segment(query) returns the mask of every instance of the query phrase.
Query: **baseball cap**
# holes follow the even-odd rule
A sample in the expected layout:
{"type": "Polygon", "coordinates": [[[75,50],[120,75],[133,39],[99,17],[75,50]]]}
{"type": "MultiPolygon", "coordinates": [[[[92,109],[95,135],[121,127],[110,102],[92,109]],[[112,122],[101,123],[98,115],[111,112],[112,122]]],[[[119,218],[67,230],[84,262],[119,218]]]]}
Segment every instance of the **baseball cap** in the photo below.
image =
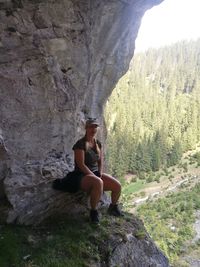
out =
{"type": "Polygon", "coordinates": [[[98,119],[96,118],[88,118],[86,121],[86,127],[92,125],[100,126],[98,125],[100,125],[98,119]]]}

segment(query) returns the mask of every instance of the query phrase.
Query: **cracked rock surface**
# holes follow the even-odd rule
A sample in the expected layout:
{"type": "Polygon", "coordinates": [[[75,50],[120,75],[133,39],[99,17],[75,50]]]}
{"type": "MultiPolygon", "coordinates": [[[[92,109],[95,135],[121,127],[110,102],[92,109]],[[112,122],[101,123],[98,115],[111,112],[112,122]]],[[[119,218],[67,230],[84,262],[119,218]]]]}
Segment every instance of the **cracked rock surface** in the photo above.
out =
{"type": "MultiPolygon", "coordinates": [[[[78,211],[85,206],[84,202],[78,201],[79,196],[60,193],[52,190],[51,183],[53,179],[62,177],[73,168],[72,144],[84,133],[83,121],[88,116],[97,116],[102,118],[103,106],[119,78],[127,71],[129,63],[134,53],[134,46],[141,19],[145,11],[163,0],[56,0],[0,0],[0,7],[0,199],[5,199],[10,204],[7,215],[7,222],[30,224],[37,223],[58,209],[69,211],[78,211]],[[76,207],[79,202],[80,209],[76,207]]],[[[101,133],[101,139],[105,136],[101,133]]]]}

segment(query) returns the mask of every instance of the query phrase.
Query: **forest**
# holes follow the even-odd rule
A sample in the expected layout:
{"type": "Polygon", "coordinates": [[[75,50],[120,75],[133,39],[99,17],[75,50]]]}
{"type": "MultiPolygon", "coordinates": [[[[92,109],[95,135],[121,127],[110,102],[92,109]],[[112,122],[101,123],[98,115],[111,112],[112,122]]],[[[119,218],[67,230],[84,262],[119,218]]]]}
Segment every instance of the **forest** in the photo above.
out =
{"type": "Polygon", "coordinates": [[[121,179],[127,173],[137,174],[142,179],[146,179],[144,174],[177,164],[184,152],[194,149],[196,145],[200,140],[200,39],[193,41],[182,41],[175,44],[157,49],[150,49],[145,52],[136,54],[130,64],[129,70],[120,80],[109,99],[106,105],[105,112],[105,118],[107,129],[106,159],[108,163],[108,168],[111,173],[121,179]]]}
{"type": "Polygon", "coordinates": [[[200,165],[200,39],[193,41],[184,41],[168,46],[157,49],[150,49],[145,52],[136,54],[130,64],[129,70],[120,80],[106,104],[105,113],[105,120],[107,128],[106,158],[108,163],[107,167],[112,174],[120,179],[123,184],[123,189],[122,193],[124,206],[128,211],[135,213],[141,218],[148,232],[159,247],[169,259],[171,267],[190,266],[188,259],[198,261],[200,250],[200,239],[194,241],[195,235],[194,226],[196,215],[200,208],[199,193],[200,187],[198,174],[200,165]],[[146,193],[153,187],[164,191],[162,196],[159,192],[159,197],[152,198],[146,193]],[[173,192],[168,193],[168,188],[182,181],[188,181],[173,192]],[[134,198],[147,199],[144,203],[134,208],[134,198]],[[132,177],[130,181],[126,179],[132,177]]]}

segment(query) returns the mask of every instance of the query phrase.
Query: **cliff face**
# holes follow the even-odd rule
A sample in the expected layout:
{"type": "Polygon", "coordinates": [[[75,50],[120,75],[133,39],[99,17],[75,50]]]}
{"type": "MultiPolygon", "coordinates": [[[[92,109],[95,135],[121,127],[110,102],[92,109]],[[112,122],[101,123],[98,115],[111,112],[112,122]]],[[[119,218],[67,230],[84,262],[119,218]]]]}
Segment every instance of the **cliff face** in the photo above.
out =
{"type": "MultiPolygon", "coordinates": [[[[103,106],[119,78],[127,71],[129,63],[134,53],[134,45],[141,19],[145,11],[163,0],[0,0],[0,222],[3,220],[12,223],[32,224],[41,222],[44,218],[58,211],[67,213],[82,212],[87,208],[86,197],[81,193],[73,195],[52,191],[51,184],[53,179],[62,177],[73,168],[72,145],[83,133],[83,120],[89,116],[97,116],[102,119],[103,106]]],[[[107,245],[112,248],[112,254],[107,258],[107,250],[102,252],[107,262],[105,266],[150,266],[168,266],[168,261],[156,247],[150,238],[137,241],[134,232],[137,228],[133,222],[122,239],[113,234],[107,245]]],[[[104,266],[104,263],[100,264],[95,263],[95,266],[104,266]]]]}
{"type": "MultiPolygon", "coordinates": [[[[95,116],[102,117],[103,105],[119,78],[127,71],[129,63],[134,53],[134,44],[142,16],[146,10],[163,1],[160,0],[36,0],[0,0],[0,7],[0,199],[8,205],[7,222],[15,222],[28,224],[40,221],[56,209],[70,209],[74,197],[52,191],[50,186],[52,179],[61,177],[73,168],[72,145],[83,133],[83,122],[86,116],[95,116]]],[[[80,198],[76,196],[75,203],[80,198]]]]}

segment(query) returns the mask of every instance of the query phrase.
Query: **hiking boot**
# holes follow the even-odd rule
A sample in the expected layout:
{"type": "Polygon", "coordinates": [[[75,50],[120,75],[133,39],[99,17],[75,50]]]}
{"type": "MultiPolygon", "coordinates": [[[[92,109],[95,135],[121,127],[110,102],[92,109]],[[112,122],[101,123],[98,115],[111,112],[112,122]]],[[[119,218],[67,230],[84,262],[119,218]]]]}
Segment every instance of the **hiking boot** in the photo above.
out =
{"type": "Polygon", "coordinates": [[[109,208],[108,209],[108,214],[116,217],[121,217],[125,215],[120,211],[120,210],[117,204],[110,204],[109,208]]]}
{"type": "Polygon", "coordinates": [[[95,224],[99,224],[99,215],[97,210],[90,210],[90,216],[91,222],[95,224]]]}

